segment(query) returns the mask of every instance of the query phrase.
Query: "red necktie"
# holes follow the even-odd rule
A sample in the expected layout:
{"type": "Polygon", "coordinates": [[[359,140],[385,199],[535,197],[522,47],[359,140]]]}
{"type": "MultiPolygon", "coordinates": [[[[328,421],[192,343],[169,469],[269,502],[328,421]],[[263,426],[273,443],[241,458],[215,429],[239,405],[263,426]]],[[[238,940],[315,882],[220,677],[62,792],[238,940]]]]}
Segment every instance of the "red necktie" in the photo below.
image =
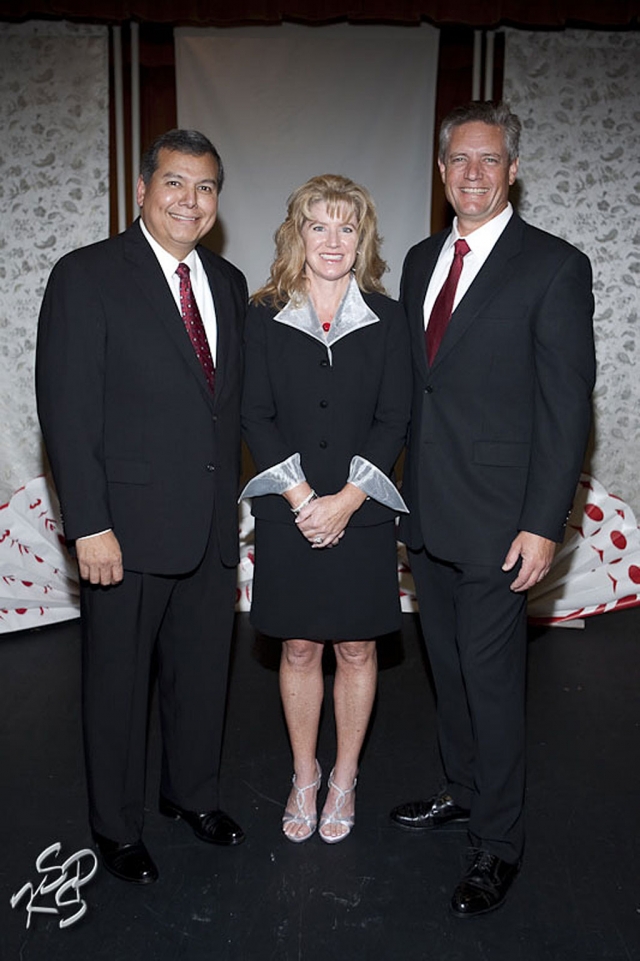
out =
{"type": "Polygon", "coordinates": [[[455,294],[463,266],[463,258],[471,250],[465,239],[458,239],[455,243],[455,249],[453,261],[448,275],[434,303],[426,330],[426,345],[428,361],[431,366],[436,355],[450,319],[453,309],[455,294]]]}
{"type": "Polygon", "coordinates": [[[194,296],[190,278],[190,269],[188,265],[181,263],[175,268],[180,280],[179,291],[182,316],[185,327],[204,372],[211,391],[213,394],[215,382],[215,369],[203,322],[194,296]]]}

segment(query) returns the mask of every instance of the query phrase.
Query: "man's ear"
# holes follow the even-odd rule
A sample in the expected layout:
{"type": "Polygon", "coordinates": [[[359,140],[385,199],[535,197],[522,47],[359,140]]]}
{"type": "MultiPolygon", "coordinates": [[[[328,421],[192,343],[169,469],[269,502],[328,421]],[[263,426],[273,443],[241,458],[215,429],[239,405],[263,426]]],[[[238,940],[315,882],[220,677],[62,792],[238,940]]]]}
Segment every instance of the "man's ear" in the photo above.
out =
{"type": "Polygon", "coordinates": [[[142,208],[145,194],[146,186],[143,179],[141,175],[139,175],[136,187],[136,200],[139,207],[142,208]]]}

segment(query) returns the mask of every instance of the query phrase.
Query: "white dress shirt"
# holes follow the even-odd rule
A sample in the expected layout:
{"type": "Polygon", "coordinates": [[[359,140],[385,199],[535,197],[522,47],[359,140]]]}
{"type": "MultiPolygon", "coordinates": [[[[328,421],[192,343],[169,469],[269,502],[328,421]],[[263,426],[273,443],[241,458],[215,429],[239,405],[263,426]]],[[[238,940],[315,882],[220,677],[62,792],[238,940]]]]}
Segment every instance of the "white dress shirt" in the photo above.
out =
{"type": "MultiPolygon", "coordinates": [[[[508,203],[505,209],[486,223],[464,237],[470,248],[463,260],[463,267],[456,291],[453,307],[455,309],[477,275],[509,221],[513,213],[512,205],[508,203]]],[[[453,222],[452,230],[441,251],[428,286],[423,307],[424,325],[426,329],[435,301],[447,277],[453,261],[455,243],[460,237],[458,229],[458,217],[453,222]]]]}
{"type": "Polygon", "coordinates": [[[181,312],[179,288],[180,280],[176,270],[179,263],[184,263],[190,268],[190,278],[193,291],[203,322],[214,365],[216,364],[217,327],[215,309],[211,291],[203,265],[195,249],[190,252],[184,259],[178,260],[168,252],[152,237],[141,218],[140,223],[141,229],[157,258],[177,305],[181,312]]]}

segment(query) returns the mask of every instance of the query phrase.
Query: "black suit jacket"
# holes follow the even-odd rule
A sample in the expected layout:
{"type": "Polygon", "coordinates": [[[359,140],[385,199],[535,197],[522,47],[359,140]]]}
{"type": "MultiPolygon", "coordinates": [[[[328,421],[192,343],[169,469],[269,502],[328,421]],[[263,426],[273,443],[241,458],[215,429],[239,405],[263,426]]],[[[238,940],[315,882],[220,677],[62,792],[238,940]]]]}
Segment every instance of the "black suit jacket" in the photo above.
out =
{"type": "MultiPolygon", "coordinates": [[[[352,456],[360,455],[389,475],[405,443],[410,404],[410,359],[406,320],[400,304],[378,293],[363,293],[363,299],[380,321],[353,331],[333,344],[330,364],[326,346],[305,332],[274,321],[275,309],[265,306],[251,306],[247,315],[246,332],[245,383],[242,408],[244,437],[260,472],[299,452],[305,477],[319,495],[337,493],[347,481],[352,456]]],[[[252,511],[256,517],[292,524],[294,518],[284,497],[270,494],[252,499],[252,511]]],[[[356,527],[392,521],[395,512],[370,498],[354,514],[349,523],[356,527]]]]}
{"type": "Polygon", "coordinates": [[[192,571],[204,553],[214,515],[223,563],[231,566],[238,561],[236,502],[239,472],[241,357],[242,327],[247,294],[244,276],[228,262],[199,246],[198,251],[210,283],[216,311],[218,333],[215,396],[211,395],[175,302],[156,257],[137,223],[117,237],[70,253],[57,263],[48,283],[40,315],[36,367],[38,412],[62,508],[66,536],[70,539],[112,528],[121,544],[125,569],[164,574],[192,571]]]}
{"type": "Polygon", "coordinates": [[[409,250],[404,267],[400,291],[411,329],[414,376],[412,419],[402,492],[412,513],[401,520],[400,535],[411,548],[423,547],[444,560],[482,564],[501,564],[513,538],[520,529],[561,541],[583,459],[590,423],[590,398],[595,376],[590,265],[586,256],[564,241],[526,224],[515,213],[480,271],[453,314],[432,367],[428,366],[424,341],[423,304],[429,281],[448,230],[426,240],[409,250]]]}

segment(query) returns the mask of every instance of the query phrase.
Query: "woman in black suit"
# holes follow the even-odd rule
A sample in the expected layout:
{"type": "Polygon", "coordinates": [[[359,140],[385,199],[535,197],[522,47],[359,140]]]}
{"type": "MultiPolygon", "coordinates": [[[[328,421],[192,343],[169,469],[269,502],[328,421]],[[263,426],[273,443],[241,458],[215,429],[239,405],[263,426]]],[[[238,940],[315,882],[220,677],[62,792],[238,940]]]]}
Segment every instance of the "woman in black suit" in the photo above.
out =
{"type": "Polygon", "coordinates": [[[396,569],[395,515],[406,508],[389,476],[405,441],[409,411],[411,370],[405,317],[399,304],[385,297],[380,279],[386,267],[380,256],[375,209],[366,189],[341,176],[325,175],[312,178],[290,196],[286,219],[276,233],[276,255],[268,282],[253,297],[247,320],[243,431],[259,472],[244,490],[256,518],[256,560],[251,619],[256,628],[283,641],[279,684],[293,753],[294,779],[283,818],[284,836],[297,843],[308,839],[317,827],[316,798],[322,775],[315,753],[323,694],[322,642],[333,642],[336,659],[334,697],[338,749],[318,830],[325,843],[341,842],[353,828],[358,760],[374,701],[377,671],[375,637],[399,629],[400,611],[396,569]]]}

